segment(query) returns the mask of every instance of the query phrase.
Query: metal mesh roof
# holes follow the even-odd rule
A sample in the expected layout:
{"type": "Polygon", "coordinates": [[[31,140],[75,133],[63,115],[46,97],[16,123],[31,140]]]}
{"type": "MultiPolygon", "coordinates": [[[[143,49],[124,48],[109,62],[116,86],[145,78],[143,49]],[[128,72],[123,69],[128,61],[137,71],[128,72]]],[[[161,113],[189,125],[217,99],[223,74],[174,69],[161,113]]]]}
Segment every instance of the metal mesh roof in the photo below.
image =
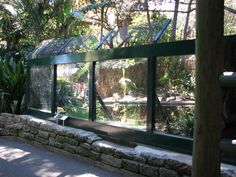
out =
{"type": "Polygon", "coordinates": [[[92,36],[80,36],[78,37],[71,38],[65,39],[55,39],[45,40],[38,45],[27,57],[28,59],[32,59],[44,57],[51,56],[59,55],[74,52],[85,51],[89,50],[89,46],[87,44],[92,41],[95,41],[96,44],[97,40],[96,37],[92,36]]]}

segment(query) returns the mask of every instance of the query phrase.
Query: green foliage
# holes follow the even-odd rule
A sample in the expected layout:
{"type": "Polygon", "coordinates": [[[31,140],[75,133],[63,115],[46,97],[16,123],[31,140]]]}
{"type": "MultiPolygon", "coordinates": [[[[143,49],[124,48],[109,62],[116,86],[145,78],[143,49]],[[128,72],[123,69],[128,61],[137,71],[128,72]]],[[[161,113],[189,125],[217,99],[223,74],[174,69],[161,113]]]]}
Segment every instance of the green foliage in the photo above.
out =
{"type": "Polygon", "coordinates": [[[64,106],[64,109],[65,111],[68,115],[77,117],[81,119],[88,119],[88,107],[86,105],[80,104],[75,104],[77,105],[72,104],[68,104],[64,106]]]}
{"type": "Polygon", "coordinates": [[[179,120],[177,124],[178,128],[179,126],[179,131],[184,134],[188,136],[192,136],[191,137],[193,136],[194,128],[194,117],[191,113],[183,112],[185,113],[181,113],[179,120]]]}
{"type": "Polygon", "coordinates": [[[0,108],[0,112],[10,112],[18,114],[22,113],[24,111],[24,107],[25,99],[24,100],[25,95],[26,79],[26,75],[23,61],[19,61],[17,62],[12,59],[11,60],[1,59],[0,60],[0,95],[1,99],[0,108]]]}
{"type": "Polygon", "coordinates": [[[87,64],[78,64],[78,68],[81,68],[71,76],[70,79],[72,82],[84,81],[87,80],[87,77],[89,69],[89,63],[85,63],[87,64]]]}
{"type": "Polygon", "coordinates": [[[180,92],[194,92],[195,86],[193,74],[185,68],[184,61],[177,57],[172,58],[166,57],[159,60],[158,61],[158,67],[160,67],[160,69],[164,69],[161,77],[159,77],[157,81],[157,85],[164,87],[168,89],[173,89],[180,92]]]}

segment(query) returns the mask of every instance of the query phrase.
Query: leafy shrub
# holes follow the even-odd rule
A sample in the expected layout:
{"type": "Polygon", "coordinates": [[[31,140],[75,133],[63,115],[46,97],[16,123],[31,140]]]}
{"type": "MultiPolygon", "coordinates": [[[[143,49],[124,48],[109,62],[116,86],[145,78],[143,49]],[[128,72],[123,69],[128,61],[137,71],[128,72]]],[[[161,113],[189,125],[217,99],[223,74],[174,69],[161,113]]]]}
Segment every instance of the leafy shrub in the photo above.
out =
{"type": "Polygon", "coordinates": [[[14,61],[13,59],[9,60],[4,59],[0,59],[0,112],[9,112],[19,114],[23,112],[25,108],[25,100],[26,80],[26,74],[25,70],[24,63],[23,61],[14,61]]]}
{"type": "Polygon", "coordinates": [[[188,136],[192,136],[191,137],[193,136],[194,126],[194,116],[192,114],[188,113],[182,113],[180,119],[178,123],[178,125],[180,132],[188,136]]]}
{"type": "Polygon", "coordinates": [[[171,57],[166,57],[158,61],[159,70],[163,70],[161,74],[163,75],[157,80],[157,84],[168,89],[172,89],[174,88],[180,92],[194,92],[195,87],[194,80],[192,73],[185,68],[184,63],[179,57],[169,58],[171,57]],[[165,68],[164,70],[162,69],[165,68]]]}

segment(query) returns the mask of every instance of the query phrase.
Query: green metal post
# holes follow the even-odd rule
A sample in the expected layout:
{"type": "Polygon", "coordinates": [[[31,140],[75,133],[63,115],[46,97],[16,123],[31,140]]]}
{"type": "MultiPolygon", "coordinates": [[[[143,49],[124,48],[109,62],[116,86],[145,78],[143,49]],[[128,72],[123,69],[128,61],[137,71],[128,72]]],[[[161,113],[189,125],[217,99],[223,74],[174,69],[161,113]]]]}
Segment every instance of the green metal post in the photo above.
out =
{"type": "Polygon", "coordinates": [[[96,117],[96,87],[95,83],[96,81],[95,76],[95,72],[96,62],[92,62],[90,65],[89,72],[89,120],[94,121],[95,121],[96,117]]]}
{"type": "Polygon", "coordinates": [[[148,65],[147,84],[147,131],[149,132],[153,132],[155,128],[155,124],[156,106],[156,57],[149,57],[148,60],[148,65]]]}
{"type": "Polygon", "coordinates": [[[52,92],[51,103],[51,114],[54,115],[56,111],[57,107],[57,92],[56,94],[57,86],[57,65],[53,65],[53,78],[52,85],[52,89],[51,94],[52,92]]]}

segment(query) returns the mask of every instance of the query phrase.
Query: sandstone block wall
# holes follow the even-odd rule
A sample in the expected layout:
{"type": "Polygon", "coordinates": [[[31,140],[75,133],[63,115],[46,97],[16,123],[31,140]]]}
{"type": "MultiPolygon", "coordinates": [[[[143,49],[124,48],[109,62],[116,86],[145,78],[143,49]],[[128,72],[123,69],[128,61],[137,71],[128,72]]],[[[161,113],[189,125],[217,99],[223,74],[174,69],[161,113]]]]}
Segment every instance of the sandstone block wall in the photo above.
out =
{"type": "MultiPolygon", "coordinates": [[[[160,177],[191,177],[191,156],[160,150],[138,145],[134,148],[121,145],[110,142],[103,139],[94,133],[80,129],[71,128],[62,126],[49,121],[39,119],[26,115],[0,114],[0,136],[13,136],[22,138],[32,142],[38,143],[53,149],[56,149],[67,152],[75,156],[83,157],[97,162],[98,163],[103,164],[109,167],[121,170],[123,174],[135,176],[160,177]]],[[[236,170],[225,168],[222,172],[222,177],[236,177],[236,170]]]]}

